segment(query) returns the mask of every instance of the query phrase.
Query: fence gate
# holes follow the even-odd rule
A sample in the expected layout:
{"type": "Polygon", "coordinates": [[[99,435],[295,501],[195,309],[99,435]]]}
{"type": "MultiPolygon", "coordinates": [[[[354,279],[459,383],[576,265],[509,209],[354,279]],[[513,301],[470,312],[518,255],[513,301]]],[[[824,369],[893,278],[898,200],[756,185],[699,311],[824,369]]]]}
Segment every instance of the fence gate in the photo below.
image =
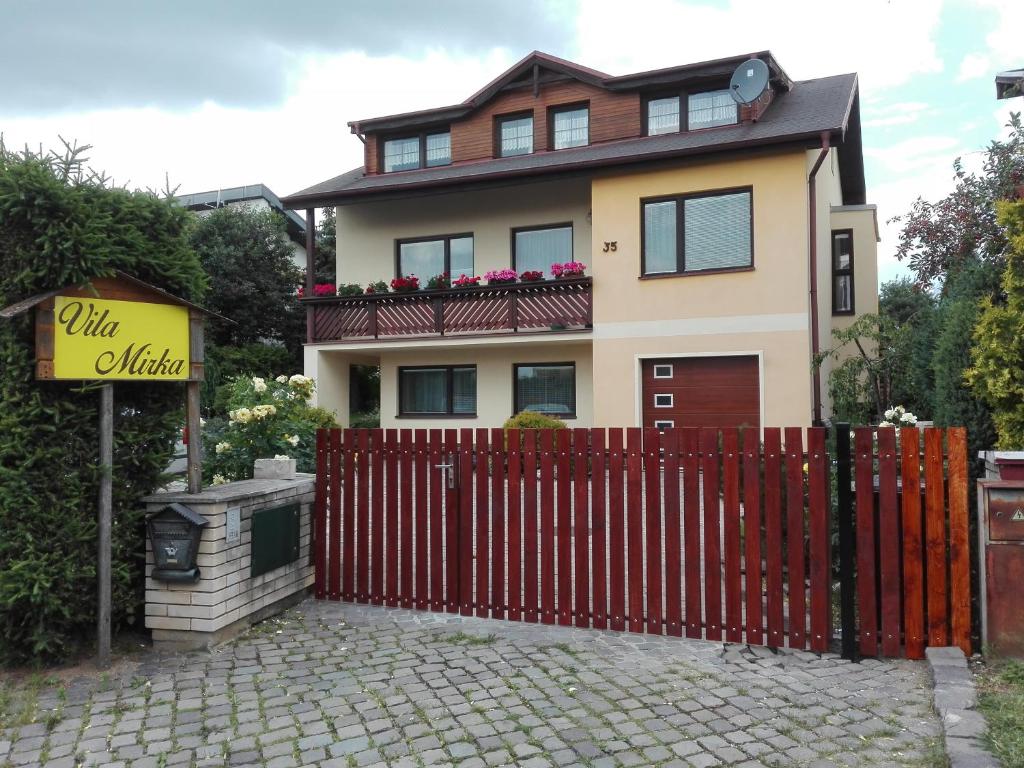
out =
{"type": "Polygon", "coordinates": [[[836,467],[827,449],[825,428],[796,428],[753,430],[711,429],[417,430],[319,430],[317,437],[317,475],[314,535],[316,597],[512,620],[651,633],[823,651],[829,650],[841,612],[846,639],[866,655],[922,657],[926,645],[958,644],[970,653],[970,598],[967,507],[966,434],[962,428],[923,430],[924,451],[919,430],[858,428],[841,434],[836,467]],[[844,580],[846,604],[840,612],[839,576],[844,580]]]}

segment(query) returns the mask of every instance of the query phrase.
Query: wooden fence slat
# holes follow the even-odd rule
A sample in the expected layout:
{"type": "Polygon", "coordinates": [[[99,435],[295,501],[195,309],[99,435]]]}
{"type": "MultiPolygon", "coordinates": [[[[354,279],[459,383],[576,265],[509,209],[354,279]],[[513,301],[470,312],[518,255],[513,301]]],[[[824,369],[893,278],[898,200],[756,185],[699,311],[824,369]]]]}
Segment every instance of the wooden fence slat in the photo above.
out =
{"type": "Polygon", "coordinates": [[[624,527],[624,496],[623,479],[624,461],[623,440],[624,434],[622,428],[611,428],[608,433],[608,457],[609,477],[608,500],[609,538],[609,623],[612,630],[624,631],[626,614],[625,597],[625,549],[626,543],[624,527]]]}
{"type": "Polygon", "coordinates": [[[326,571],[328,546],[327,535],[327,524],[328,446],[329,434],[327,429],[319,428],[316,434],[316,474],[313,529],[312,539],[314,548],[314,594],[317,599],[324,599],[326,595],[326,571]]]}
{"type": "Polygon", "coordinates": [[[369,437],[369,460],[371,477],[370,502],[371,509],[370,582],[370,603],[380,606],[384,601],[384,476],[384,432],[380,429],[371,429],[369,437]]]}
{"type": "Polygon", "coordinates": [[[447,483],[447,472],[438,466],[445,462],[442,456],[442,434],[440,429],[432,429],[428,431],[429,521],[429,555],[430,581],[430,608],[434,611],[444,611],[443,566],[443,530],[442,487],[447,483]]]}
{"type": "Polygon", "coordinates": [[[538,463],[537,450],[540,437],[535,429],[528,429],[523,431],[523,471],[524,475],[523,492],[523,526],[524,530],[523,553],[524,557],[523,582],[524,620],[531,623],[537,623],[539,616],[538,572],[538,506],[537,491],[538,463]]]}
{"type": "Polygon", "coordinates": [[[928,646],[945,646],[948,642],[948,622],[947,599],[949,592],[947,585],[946,550],[946,516],[944,506],[943,467],[943,430],[936,428],[926,428],[924,432],[925,456],[925,498],[926,502],[925,519],[928,646]]]}
{"type": "Polygon", "coordinates": [[[591,513],[592,549],[591,565],[593,578],[593,626],[597,629],[607,629],[607,581],[606,558],[606,477],[605,432],[604,428],[593,428],[591,432],[591,513]]]}
{"type": "Polygon", "coordinates": [[[630,427],[626,431],[627,498],[626,497],[627,521],[628,626],[630,632],[642,632],[644,627],[643,563],[642,516],[642,434],[640,428],[630,427]]]}
{"type": "Polygon", "coordinates": [[[761,493],[760,447],[758,431],[754,429],[745,429],[743,435],[743,476],[744,508],[743,512],[744,532],[744,556],[746,603],[746,638],[748,643],[759,644],[763,643],[763,591],[762,582],[760,497],[761,493]]]}
{"type": "Polygon", "coordinates": [[[832,565],[828,492],[829,486],[829,462],[825,443],[826,437],[825,428],[813,427],[808,429],[809,538],[810,606],[810,650],[821,653],[828,651],[831,638],[831,573],[832,565]]]}
{"type": "Polygon", "coordinates": [[[414,554],[413,535],[413,510],[414,506],[413,493],[413,449],[411,429],[400,429],[400,476],[401,480],[400,545],[401,556],[400,561],[401,574],[400,585],[400,605],[404,608],[411,608],[413,604],[413,558],[414,554]]]}
{"type": "Polygon", "coordinates": [[[459,568],[459,595],[461,616],[471,616],[474,612],[474,563],[473,559],[474,545],[473,451],[474,451],[473,430],[469,428],[462,428],[459,434],[459,490],[458,494],[459,504],[458,548],[459,568]]]}
{"type": "Polygon", "coordinates": [[[651,634],[663,634],[662,598],[663,594],[661,524],[661,497],[662,491],[660,465],[660,429],[647,427],[644,431],[644,510],[646,533],[645,547],[647,600],[646,611],[646,631],[651,634]]]}
{"type": "Polygon", "coordinates": [[[506,433],[508,465],[507,544],[508,551],[507,558],[508,620],[519,622],[522,618],[522,526],[521,522],[522,508],[521,500],[522,490],[522,465],[521,434],[519,429],[511,429],[506,433]]]}
{"type": "Polygon", "coordinates": [[[574,617],[576,627],[589,627],[591,614],[590,605],[589,575],[590,560],[589,553],[590,545],[589,495],[590,485],[590,462],[589,429],[583,428],[572,429],[573,437],[572,457],[573,467],[574,591],[574,617]]]}
{"type": "Polygon", "coordinates": [[[461,481],[461,452],[459,448],[458,433],[456,429],[444,429],[444,461],[453,464],[446,472],[454,474],[454,482],[450,483],[446,482],[443,490],[444,500],[445,595],[445,608],[447,612],[454,613],[461,611],[461,576],[460,572],[461,562],[459,551],[461,532],[461,508],[459,488],[461,481]]]}
{"type": "Polygon", "coordinates": [[[572,624],[572,571],[571,567],[572,492],[571,461],[571,430],[561,429],[555,431],[556,441],[556,494],[557,570],[557,608],[558,624],[568,626],[572,624]]]}
{"type": "Polygon", "coordinates": [[[697,428],[682,428],[681,433],[681,443],[683,470],[683,496],[684,580],[686,637],[691,638],[701,638],[703,634],[701,558],[702,545],[701,526],[699,433],[697,428]]]}
{"type": "Polygon", "coordinates": [[[859,623],[859,647],[861,655],[872,656],[877,655],[878,635],[876,592],[875,523],[873,472],[874,451],[873,442],[873,429],[869,427],[856,427],[854,431],[855,493],[856,510],[855,515],[857,558],[857,587],[859,623]]]}
{"type": "Polygon", "coordinates": [[[425,429],[415,429],[414,435],[415,491],[416,508],[415,513],[415,582],[414,605],[418,610],[426,610],[429,604],[428,583],[428,464],[427,433],[425,429]]]}
{"type": "Polygon", "coordinates": [[[682,582],[681,559],[682,546],[680,516],[679,431],[671,427],[662,434],[661,442],[664,459],[664,509],[665,531],[665,611],[666,633],[671,636],[682,636],[682,597],[681,592],[682,582]]]}
{"type": "Polygon", "coordinates": [[[491,443],[491,590],[490,605],[493,619],[505,619],[505,503],[506,502],[504,432],[503,428],[491,428],[491,443]]]}
{"type": "Polygon", "coordinates": [[[342,433],[340,429],[331,429],[329,440],[329,469],[330,481],[329,488],[330,532],[329,536],[330,546],[330,560],[328,568],[328,597],[332,600],[340,600],[342,595],[341,581],[342,563],[342,520],[344,513],[342,506],[342,464],[344,460],[341,441],[342,433]]]}
{"type": "Polygon", "coordinates": [[[400,482],[399,471],[398,434],[397,429],[385,429],[385,485],[386,489],[385,508],[385,604],[391,607],[398,606],[399,580],[398,582],[400,541],[399,534],[399,488],[400,482]]]}
{"type": "Polygon", "coordinates": [[[489,482],[489,454],[488,429],[478,428],[475,435],[476,443],[475,457],[476,509],[475,525],[476,529],[475,550],[470,554],[475,555],[476,567],[474,602],[477,617],[489,617],[489,522],[488,518],[490,489],[489,482]]]}
{"type": "Polygon", "coordinates": [[[878,537],[879,543],[879,568],[881,629],[881,651],[884,656],[893,657],[899,656],[901,643],[900,630],[901,609],[899,523],[896,457],[896,428],[879,428],[877,432],[879,471],[878,537]]]}
{"type": "Polygon", "coordinates": [[[787,536],[786,543],[788,570],[788,647],[802,649],[806,644],[806,610],[804,545],[805,539],[804,520],[803,473],[804,456],[802,446],[802,428],[786,427],[785,432],[786,501],[787,519],[786,530],[787,536]]]}
{"type": "Polygon", "coordinates": [[[902,428],[900,432],[902,493],[903,591],[903,617],[905,652],[908,659],[925,659],[924,601],[922,523],[920,461],[920,435],[917,428],[902,428]]]}
{"type": "Polygon", "coordinates": [[[764,497],[767,610],[767,638],[766,643],[769,647],[778,648],[784,646],[783,543],[783,531],[781,501],[782,477],[782,448],[780,427],[764,428],[764,497]]]}
{"type": "Polygon", "coordinates": [[[722,431],[723,460],[724,565],[725,569],[725,638],[727,642],[743,642],[741,551],[740,530],[740,468],[739,433],[737,428],[727,428],[722,431]]]}
{"type": "Polygon", "coordinates": [[[344,429],[341,434],[341,444],[343,465],[341,482],[339,484],[342,488],[342,534],[343,538],[341,567],[342,574],[341,599],[348,601],[355,600],[355,502],[357,480],[354,469],[355,461],[355,434],[353,429],[344,429]]]}
{"type": "Polygon", "coordinates": [[[700,431],[701,439],[703,494],[703,524],[705,600],[705,628],[706,640],[722,640],[722,575],[721,552],[721,518],[719,434],[717,429],[705,428],[700,431]]]}
{"type": "Polygon", "coordinates": [[[968,531],[969,524],[968,505],[968,483],[966,429],[962,427],[947,428],[949,528],[951,616],[951,642],[960,647],[968,657],[972,652],[970,635],[971,613],[971,597],[968,531]]]}
{"type": "Polygon", "coordinates": [[[540,460],[541,464],[540,487],[540,540],[541,622],[545,624],[554,624],[556,620],[555,609],[555,538],[554,521],[553,430],[543,428],[540,432],[540,460]]]}
{"type": "Polygon", "coordinates": [[[369,547],[370,543],[369,516],[369,486],[370,482],[368,449],[369,445],[368,429],[357,429],[356,434],[356,475],[353,479],[358,487],[356,506],[356,598],[358,603],[369,603],[369,547]]]}

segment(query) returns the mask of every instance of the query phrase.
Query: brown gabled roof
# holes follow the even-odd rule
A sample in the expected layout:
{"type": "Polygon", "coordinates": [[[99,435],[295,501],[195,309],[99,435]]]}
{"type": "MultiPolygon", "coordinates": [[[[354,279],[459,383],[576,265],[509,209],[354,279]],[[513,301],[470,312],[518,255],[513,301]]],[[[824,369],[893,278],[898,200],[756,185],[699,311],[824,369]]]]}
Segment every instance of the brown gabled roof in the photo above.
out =
{"type": "Polygon", "coordinates": [[[849,151],[839,153],[845,203],[856,204],[866,201],[861,146],[857,75],[846,74],[793,83],[791,90],[780,92],[758,122],[600,143],[582,147],[462,163],[411,171],[366,175],[360,167],[282,199],[287,206],[298,208],[320,207],[405,194],[424,189],[437,190],[510,179],[522,179],[677,158],[789,144],[819,145],[822,133],[830,133],[832,144],[845,144],[849,151]]]}

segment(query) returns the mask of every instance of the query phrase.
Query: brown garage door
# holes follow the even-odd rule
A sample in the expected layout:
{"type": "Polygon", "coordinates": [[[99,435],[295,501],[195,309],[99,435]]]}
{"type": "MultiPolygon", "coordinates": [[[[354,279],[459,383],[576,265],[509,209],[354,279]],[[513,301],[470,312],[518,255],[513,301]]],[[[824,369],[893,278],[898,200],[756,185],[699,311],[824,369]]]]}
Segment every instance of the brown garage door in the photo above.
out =
{"type": "Polygon", "coordinates": [[[760,398],[758,358],[754,356],[724,356],[719,357],[669,358],[644,360],[642,372],[643,390],[642,414],[644,427],[759,427],[760,398]]]}

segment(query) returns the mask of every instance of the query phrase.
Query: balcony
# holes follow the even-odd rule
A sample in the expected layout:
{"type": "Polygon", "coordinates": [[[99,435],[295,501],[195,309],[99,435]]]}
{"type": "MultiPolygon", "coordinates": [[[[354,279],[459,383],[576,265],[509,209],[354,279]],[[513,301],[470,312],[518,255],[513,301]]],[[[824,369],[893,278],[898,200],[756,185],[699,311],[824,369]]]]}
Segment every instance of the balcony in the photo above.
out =
{"type": "Polygon", "coordinates": [[[527,283],[519,283],[348,297],[313,297],[300,300],[311,311],[310,342],[362,342],[374,340],[410,340],[431,338],[589,331],[592,323],[592,278],[583,277],[527,283]]]}

